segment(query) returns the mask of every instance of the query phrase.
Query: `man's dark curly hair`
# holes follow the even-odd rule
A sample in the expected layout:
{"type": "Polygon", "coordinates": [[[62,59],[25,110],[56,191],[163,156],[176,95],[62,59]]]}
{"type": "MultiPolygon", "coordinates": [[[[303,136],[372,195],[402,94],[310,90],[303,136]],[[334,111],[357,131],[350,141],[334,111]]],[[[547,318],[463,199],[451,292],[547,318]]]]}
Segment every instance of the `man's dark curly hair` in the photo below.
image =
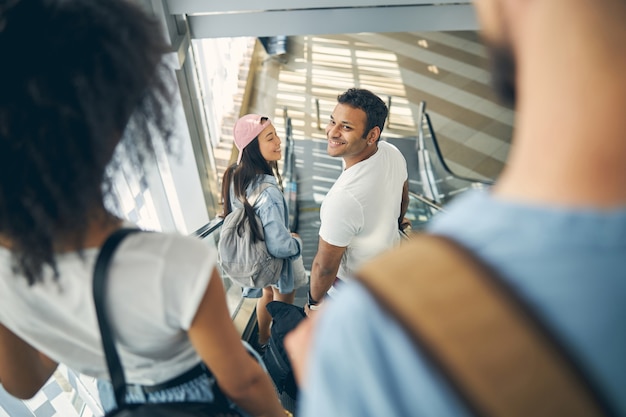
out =
{"type": "Polygon", "coordinates": [[[338,103],[342,104],[346,104],[354,108],[362,109],[366,113],[367,123],[363,138],[369,133],[371,129],[377,126],[380,128],[380,132],[382,133],[388,114],[388,109],[383,100],[369,90],[355,88],[351,88],[337,97],[338,103]]]}
{"type": "Polygon", "coordinates": [[[44,266],[49,265],[58,276],[54,254],[60,242],[69,243],[82,254],[88,225],[96,219],[110,218],[104,208],[104,200],[112,188],[104,172],[122,135],[131,142],[137,160],[152,150],[150,134],[160,133],[164,140],[172,134],[167,109],[173,90],[172,72],[162,62],[168,49],[160,24],[137,6],[122,0],[0,0],[0,55],[3,61],[0,83],[0,236],[10,247],[17,273],[23,274],[31,285],[41,279],[44,266]]]}

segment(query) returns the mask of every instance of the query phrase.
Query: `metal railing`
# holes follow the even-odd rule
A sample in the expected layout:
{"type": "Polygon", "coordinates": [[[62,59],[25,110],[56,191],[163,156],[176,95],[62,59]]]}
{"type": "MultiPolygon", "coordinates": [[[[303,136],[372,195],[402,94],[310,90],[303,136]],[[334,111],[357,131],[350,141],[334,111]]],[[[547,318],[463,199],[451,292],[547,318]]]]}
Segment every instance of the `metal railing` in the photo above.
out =
{"type": "Polygon", "coordinates": [[[431,200],[417,193],[409,192],[409,205],[405,217],[411,221],[411,229],[414,231],[424,230],[433,217],[440,213],[445,212],[445,210],[442,206],[431,200]]]}

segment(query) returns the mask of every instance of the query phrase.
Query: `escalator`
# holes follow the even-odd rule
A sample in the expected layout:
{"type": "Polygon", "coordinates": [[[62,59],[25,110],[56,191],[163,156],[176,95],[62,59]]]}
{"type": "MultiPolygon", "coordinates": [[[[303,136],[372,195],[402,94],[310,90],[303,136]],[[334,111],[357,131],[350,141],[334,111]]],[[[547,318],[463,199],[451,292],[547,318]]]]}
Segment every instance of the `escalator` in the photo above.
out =
{"type": "MultiPolygon", "coordinates": [[[[313,139],[294,141],[291,121],[285,108],[285,156],[281,174],[284,191],[290,214],[289,223],[291,231],[297,231],[303,239],[305,248],[303,255],[305,268],[310,271],[311,263],[317,251],[319,225],[319,210],[323,197],[342,172],[341,158],[331,158],[326,153],[326,141],[313,139]]],[[[429,117],[425,110],[425,102],[420,107],[420,124],[416,138],[385,139],[400,148],[407,161],[410,182],[409,205],[406,216],[411,222],[413,231],[423,231],[434,217],[445,211],[445,207],[453,198],[470,189],[488,187],[494,183],[490,180],[469,178],[458,175],[449,168],[441,152],[429,117]]],[[[224,284],[227,291],[228,304],[234,321],[241,332],[243,339],[247,341],[254,340],[257,334],[254,300],[242,298],[240,287],[224,276],[224,284]]],[[[217,218],[194,234],[210,245],[217,245],[222,219],[217,218]]],[[[306,301],[306,288],[301,288],[296,293],[295,305],[303,306],[306,301]]],[[[294,404],[283,404],[288,408],[293,409],[294,404]]]]}
{"type": "MultiPolygon", "coordinates": [[[[325,140],[315,139],[294,141],[291,119],[286,108],[283,111],[285,131],[285,156],[281,172],[284,191],[290,214],[289,221],[290,229],[299,233],[304,243],[303,257],[305,268],[310,271],[312,261],[317,251],[319,226],[319,211],[323,198],[343,170],[341,158],[332,158],[327,155],[325,140]]],[[[470,189],[490,187],[494,182],[488,179],[472,178],[459,175],[450,169],[439,147],[432,123],[426,109],[426,102],[421,102],[419,108],[419,125],[416,137],[384,139],[398,147],[405,156],[409,173],[409,206],[406,216],[411,222],[413,231],[424,230],[432,218],[444,210],[445,206],[457,196],[470,189]]],[[[239,287],[225,278],[231,313],[236,317],[244,302],[241,298],[239,287]]],[[[216,219],[195,234],[216,246],[222,219],[216,219]]],[[[305,301],[306,289],[301,289],[296,292],[296,304],[303,305],[305,301]]]]}

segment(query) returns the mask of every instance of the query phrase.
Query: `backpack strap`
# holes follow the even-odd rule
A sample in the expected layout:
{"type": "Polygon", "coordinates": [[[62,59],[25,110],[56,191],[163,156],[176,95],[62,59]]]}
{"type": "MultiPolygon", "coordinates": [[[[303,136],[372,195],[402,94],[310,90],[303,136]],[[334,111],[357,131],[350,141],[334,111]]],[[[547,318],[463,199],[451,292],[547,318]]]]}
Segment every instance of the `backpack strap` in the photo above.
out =
{"type": "Polygon", "coordinates": [[[358,278],[370,291],[381,305],[393,315],[407,331],[420,351],[433,362],[474,415],[496,417],[550,417],[554,416],[587,417],[615,415],[569,355],[530,310],[496,274],[459,244],[440,236],[421,234],[403,242],[399,247],[376,258],[361,269],[358,278]]]}
{"type": "MultiPolygon", "coordinates": [[[[262,192],[266,189],[274,185],[264,182],[262,182],[253,190],[248,201],[251,207],[254,207],[256,201],[262,192]]],[[[239,199],[243,204],[243,201],[240,197],[239,199]]]]}

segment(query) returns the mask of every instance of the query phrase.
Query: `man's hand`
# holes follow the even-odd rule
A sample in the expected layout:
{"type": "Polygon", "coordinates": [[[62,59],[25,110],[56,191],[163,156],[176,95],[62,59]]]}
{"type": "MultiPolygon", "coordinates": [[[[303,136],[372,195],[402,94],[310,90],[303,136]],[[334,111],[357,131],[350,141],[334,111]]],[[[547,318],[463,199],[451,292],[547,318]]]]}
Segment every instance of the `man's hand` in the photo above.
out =
{"type": "Polygon", "coordinates": [[[318,312],[322,305],[321,303],[318,304],[314,306],[312,306],[307,303],[306,305],[305,303],[304,310],[305,314],[309,317],[313,317],[316,316],[318,312]]]}
{"type": "Polygon", "coordinates": [[[399,227],[401,231],[405,231],[406,228],[410,229],[412,226],[411,222],[408,218],[404,217],[403,217],[399,223],[399,227]]]}

